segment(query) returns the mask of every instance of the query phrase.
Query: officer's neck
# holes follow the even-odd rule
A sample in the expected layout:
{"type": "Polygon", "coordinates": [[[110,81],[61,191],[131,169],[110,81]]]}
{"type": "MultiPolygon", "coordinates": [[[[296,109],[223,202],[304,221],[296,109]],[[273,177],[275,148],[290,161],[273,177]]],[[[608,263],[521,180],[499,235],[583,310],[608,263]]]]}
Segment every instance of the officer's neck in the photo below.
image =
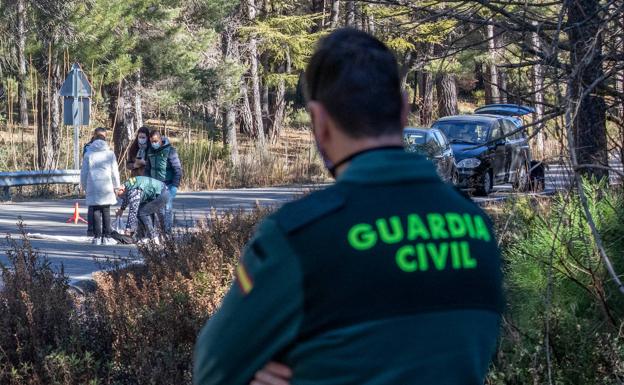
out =
{"type": "Polygon", "coordinates": [[[395,147],[403,146],[403,140],[401,134],[393,134],[376,137],[372,137],[353,139],[341,143],[340,150],[335,157],[336,161],[334,163],[339,164],[335,171],[336,177],[339,177],[349,166],[352,160],[353,155],[365,152],[376,148],[395,147]],[[343,161],[347,159],[349,161],[343,161]]]}

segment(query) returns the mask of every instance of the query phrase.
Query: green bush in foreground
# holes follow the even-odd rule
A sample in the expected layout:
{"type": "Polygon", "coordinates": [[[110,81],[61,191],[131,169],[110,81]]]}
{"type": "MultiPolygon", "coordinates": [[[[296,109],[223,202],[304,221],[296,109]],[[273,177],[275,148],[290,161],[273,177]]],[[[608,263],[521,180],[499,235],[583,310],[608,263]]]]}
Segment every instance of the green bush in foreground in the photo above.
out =
{"type": "MultiPolygon", "coordinates": [[[[553,201],[538,201],[525,198],[509,204],[506,211],[515,217],[499,217],[497,223],[508,228],[503,234],[508,308],[503,324],[503,334],[494,367],[489,378],[490,384],[620,384],[624,375],[624,298],[607,273],[603,262],[594,245],[588,224],[578,197],[557,196],[553,201]],[[547,356],[545,347],[549,345],[550,377],[547,356]]],[[[608,254],[620,275],[624,270],[624,198],[621,191],[610,190],[599,184],[586,184],[585,190],[589,200],[589,205],[608,254]]]]}

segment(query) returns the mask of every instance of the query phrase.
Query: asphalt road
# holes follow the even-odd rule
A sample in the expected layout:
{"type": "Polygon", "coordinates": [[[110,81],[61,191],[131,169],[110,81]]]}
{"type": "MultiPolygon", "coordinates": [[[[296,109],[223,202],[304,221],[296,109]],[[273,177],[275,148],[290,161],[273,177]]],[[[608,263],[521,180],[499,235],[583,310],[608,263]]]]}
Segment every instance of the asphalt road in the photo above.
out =
{"type": "MultiPolygon", "coordinates": [[[[91,238],[86,237],[86,224],[65,223],[67,219],[73,214],[75,202],[79,203],[81,216],[86,219],[87,209],[83,199],[78,200],[48,200],[8,203],[0,204],[0,233],[4,239],[0,240],[0,263],[6,264],[11,246],[6,237],[10,236],[13,240],[19,240],[21,235],[16,224],[22,218],[24,225],[24,231],[28,236],[33,247],[48,258],[55,267],[63,266],[66,275],[73,279],[81,279],[90,277],[91,273],[101,269],[103,264],[124,259],[138,259],[135,245],[95,246],[90,243],[91,238]]],[[[204,218],[214,209],[218,212],[240,209],[251,209],[257,204],[264,206],[280,205],[314,188],[314,185],[300,187],[286,187],[222,190],[203,192],[179,193],[174,203],[177,226],[192,225],[196,220],[204,218]]]]}
{"type": "MultiPolygon", "coordinates": [[[[48,258],[55,268],[64,267],[65,274],[71,278],[77,280],[89,278],[92,272],[99,270],[108,262],[139,258],[134,245],[95,246],[90,244],[90,238],[86,238],[86,224],[65,223],[73,212],[74,203],[78,202],[80,206],[80,214],[86,218],[86,207],[83,200],[43,200],[0,204],[0,234],[9,236],[13,239],[19,239],[20,235],[16,224],[22,217],[25,233],[29,234],[33,247],[48,258]]],[[[206,217],[213,209],[219,212],[235,209],[252,209],[256,204],[265,205],[280,205],[316,187],[314,186],[302,186],[298,187],[285,187],[219,190],[207,192],[179,193],[175,201],[176,221],[177,226],[192,226],[196,220],[206,217]]],[[[546,174],[546,194],[565,188],[570,184],[570,171],[562,166],[551,165],[546,174]]],[[[481,204],[492,201],[503,200],[514,194],[510,185],[495,186],[493,194],[486,198],[474,198],[476,202],[481,204]]],[[[6,238],[0,241],[0,263],[6,264],[8,260],[7,254],[11,247],[6,238]]]]}

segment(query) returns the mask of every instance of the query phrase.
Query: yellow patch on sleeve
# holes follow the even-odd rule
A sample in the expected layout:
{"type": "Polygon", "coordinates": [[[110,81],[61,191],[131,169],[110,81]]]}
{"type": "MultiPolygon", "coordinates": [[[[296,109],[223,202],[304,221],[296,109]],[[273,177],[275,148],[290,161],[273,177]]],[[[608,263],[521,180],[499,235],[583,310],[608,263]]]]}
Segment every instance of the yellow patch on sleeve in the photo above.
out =
{"type": "Polygon", "coordinates": [[[253,282],[251,278],[245,268],[242,262],[236,267],[236,273],[237,281],[242,292],[246,295],[250,293],[253,288],[253,282]]]}

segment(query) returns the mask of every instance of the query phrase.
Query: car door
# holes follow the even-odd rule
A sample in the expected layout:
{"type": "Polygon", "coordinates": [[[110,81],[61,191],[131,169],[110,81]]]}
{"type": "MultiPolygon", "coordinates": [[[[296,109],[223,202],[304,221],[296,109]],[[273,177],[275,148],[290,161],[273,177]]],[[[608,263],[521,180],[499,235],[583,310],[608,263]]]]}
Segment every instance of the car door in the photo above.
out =
{"type": "Polygon", "coordinates": [[[502,181],[507,182],[513,181],[518,165],[519,153],[518,155],[519,148],[518,137],[519,139],[518,133],[514,132],[519,128],[508,119],[501,119],[500,122],[505,140],[505,159],[502,177],[502,181]]]}
{"type": "Polygon", "coordinates": [[[506,142],[504,138],[504,132],[499,120],[497,120],[493,125],[490,132],[490,140],[489,150],[491,153],[491,167],[493,171],[493,179],[496,184],[505,180],[507,153],[506,142]]]}
{"type": "MultiPolygon", "coordinates": [[[[530,160],[529,153],[529,147],[528,142],[521,131],[508,136],[508,150],[509,158],[507,168],[507,180],[511,182],[515,180],[519,168],[527,165],[530,160]]],[[[509,132],[515,132],[519,127],[511,121],[505,120],[504,122],[509,132]]]]}
{"type": "Polygon", "coordinates": [[[440,131],[436,130],[432,130],[433,133],[436,139],[439,144],[441,150],[440,155],[440,167],[445,179],[448,180],[452,179],[454,171],[454,158],[450,144],[446,139],[446,137],[440,131]]]}

